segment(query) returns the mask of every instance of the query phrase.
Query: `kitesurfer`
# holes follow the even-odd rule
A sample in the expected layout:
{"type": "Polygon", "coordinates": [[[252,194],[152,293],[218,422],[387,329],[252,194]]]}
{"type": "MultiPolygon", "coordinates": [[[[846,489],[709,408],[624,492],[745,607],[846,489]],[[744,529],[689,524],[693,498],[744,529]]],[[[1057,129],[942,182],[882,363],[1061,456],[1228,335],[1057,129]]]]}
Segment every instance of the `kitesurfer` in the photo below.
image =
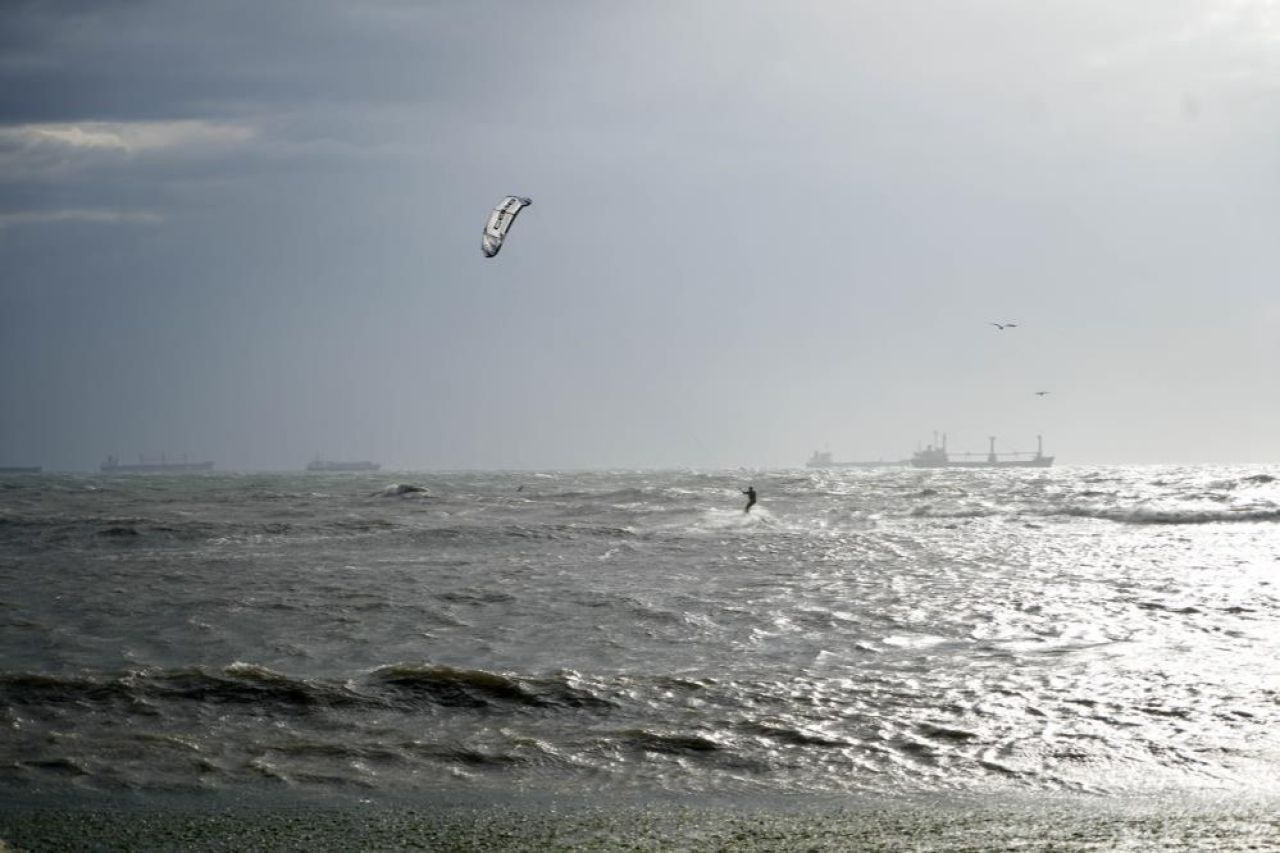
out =
{"type": "Polygon", "coordinates": [[[748,501],[744,509],[744,514],[749,512],[752,507],[757,503],[757,494],[753,486],[749,486],[746,490],[742,490],[742,494],[747,495],[748,501]]]}

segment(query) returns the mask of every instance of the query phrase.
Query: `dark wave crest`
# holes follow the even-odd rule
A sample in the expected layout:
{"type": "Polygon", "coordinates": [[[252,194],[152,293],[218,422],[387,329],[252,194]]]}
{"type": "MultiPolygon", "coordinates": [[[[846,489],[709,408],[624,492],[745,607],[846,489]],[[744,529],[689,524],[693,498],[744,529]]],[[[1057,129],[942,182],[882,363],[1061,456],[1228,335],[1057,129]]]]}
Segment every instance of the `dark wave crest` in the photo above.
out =
{"type": "Polygon", "coordinates": [[[536,708],[565,707],[583,709],[609,709],[614,704],[585,690],[571,686],[563,677],[527,678],[479,670],[459,669],[442,665],[396,664],[379,668],[369,676],[368,683],[376,693],[386,697],[396,705],[412,707],[428,705],[482,709],[519,707],[536,708]]]}
{"type": "Polygon", "coordinates": [[[0,704],[37,708],[93,707],[131,712],[147,712],[161,703],[195,704],[204,707],[239,706],[279,713],[299,713],[327,709],[388,708],[407,712],[431,707],[498,710],[559,708],[605,710],[615,707],[614,702],[571,684],[563,674],[539,678],[429,664],[396,664],[380,667],[354,684],[293,677],[251,664],[237,663],[221,669],[196,667],[111,674],[62,676],[39,673],[0,673],[0,704]]]}
{"type": "Polygon", "coordinates": [[[0,702],[21,706],[131,707],[135,711],[150,707],[159,702],[195,703],[206,706],[243,705],[275,710],[368,705],[370,700],[342,686],[286,676],[254,665],[237,663],[221,669],[195,667],[166,670],[145,670],[120,674],[59,676],[37,673],[0,673],[0,702]]]}

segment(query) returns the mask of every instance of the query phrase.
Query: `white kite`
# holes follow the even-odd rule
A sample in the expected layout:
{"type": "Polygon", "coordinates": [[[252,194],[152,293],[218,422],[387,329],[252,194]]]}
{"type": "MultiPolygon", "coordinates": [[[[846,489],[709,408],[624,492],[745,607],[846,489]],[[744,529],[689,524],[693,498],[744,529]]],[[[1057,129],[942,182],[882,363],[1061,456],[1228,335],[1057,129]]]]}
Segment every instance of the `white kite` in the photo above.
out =
{"type": "Polygon", "coordinates": [[[524,197],[506,196],[498,204],[491,213],[485,226],[482,239],[482,252],[487,257],[493,257],[498,254],[516,217],[523,208],[532,204],[531,199],[524,197]]]}

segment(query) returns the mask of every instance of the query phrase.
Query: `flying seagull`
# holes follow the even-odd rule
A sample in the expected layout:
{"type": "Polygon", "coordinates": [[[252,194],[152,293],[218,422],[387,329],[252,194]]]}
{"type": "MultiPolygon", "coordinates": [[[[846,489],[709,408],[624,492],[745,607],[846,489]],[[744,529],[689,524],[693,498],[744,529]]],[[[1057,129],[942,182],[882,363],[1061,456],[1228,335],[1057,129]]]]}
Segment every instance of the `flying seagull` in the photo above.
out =
{"type": "Polygon", "coordinates": [[[999,323],[992,322],[991,325],[995,326],[999,330],[1003,330],[1007,328],[1014,328],[1018,325],[1016,323],[1008,322],[1003,324],[999,323]]]}

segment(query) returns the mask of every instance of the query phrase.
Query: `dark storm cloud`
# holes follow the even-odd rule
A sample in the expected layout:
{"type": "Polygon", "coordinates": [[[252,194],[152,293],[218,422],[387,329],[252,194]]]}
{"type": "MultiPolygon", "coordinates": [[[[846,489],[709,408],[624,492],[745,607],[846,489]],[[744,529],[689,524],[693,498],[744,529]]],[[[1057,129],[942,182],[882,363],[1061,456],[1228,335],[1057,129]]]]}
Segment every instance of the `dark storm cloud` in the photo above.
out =
{"type": "Polygon", "coordinates": [[[508,20],[529,14],[516,4],[501,8],[469,3],[467,15],[446,14],[439,5],[312,2],[299,6],[239,0],[228,2],[120,2],[103,3],[25,2],[5,11],[4,58],[0,62],[0,123],[147,120],[244,115],[323,102],[393,103],[465,99],[476,95],[493,81],[499,43],[488,56],[476,51],[485,45],[486,20],[497,14],[508,20]]]}

